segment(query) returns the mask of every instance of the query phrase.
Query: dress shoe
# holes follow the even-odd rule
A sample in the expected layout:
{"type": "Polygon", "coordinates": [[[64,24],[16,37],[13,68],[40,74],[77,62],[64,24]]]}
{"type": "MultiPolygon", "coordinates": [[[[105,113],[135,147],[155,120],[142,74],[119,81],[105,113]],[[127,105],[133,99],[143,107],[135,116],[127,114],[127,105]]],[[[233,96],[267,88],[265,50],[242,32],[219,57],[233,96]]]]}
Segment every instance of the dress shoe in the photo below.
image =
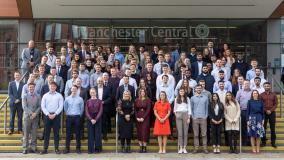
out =
{"type": "Polygon", "coordinates": [[[77,154],[81,154],[81,150],[78,148],[77,147],[76,152],[77,154]]]}
{"type": "Polygon", "coordinates": [[[270,145],[274,148],[277,148],[277,145],[274,143],[273,143],[270,145]]]}
{"type": "Polygon", "coordinates": [[[37,153],[37,150],[34,150],[32,149],[28,152],[31,153],[37,153]]]}
{"type": "Polygon", "coordinates": [[[259,146],[264,147],[266,146],[266,143],[260,143],[262,144],[259,146]]]}
{"type": "Polygon", "coordinates": [[[204,149],[204,153],[207,154],[210,152],[206,149],[204,149]]]}
{"type": "Polygon", "coordinates": [[[55,153],[57,154],[61,154],[62,153],[58,150],[60,149],[55,149],[55,153]]]}
{"type": "Polygon", "coordinates": [[[194,154],[198,153],[198,150],[196,149],[195,148],[192,152],[192,154],[194,154]]]}
{"type": "Polygon", "coordinates": [[[17,130],[17,134],[22,134],[23,133],[20,129],[18,132],[17,130]]]}
{"type": "Polygon", "coordinates": [[[10,131],[6,134],[11,135],[13,134],[13,131],[12,130],[8,130],[10,131]]]}
{"type": "Polygon", "coordinates": [[[63,154],[67,154],[71,152],[70,151],[69,149],[65,149],[63,152],[63,154]]]}
{"type": "Polygon", "coordinates": [[[26,154],[28,153],[27,150],[22,150],[24,151],[21,153],[26,154]]]}
{"type": "Polygon", "coordinates": [[[47,150],[44,150],[39,153],[42,155],[49,153],[47,151],[47,150]]]}

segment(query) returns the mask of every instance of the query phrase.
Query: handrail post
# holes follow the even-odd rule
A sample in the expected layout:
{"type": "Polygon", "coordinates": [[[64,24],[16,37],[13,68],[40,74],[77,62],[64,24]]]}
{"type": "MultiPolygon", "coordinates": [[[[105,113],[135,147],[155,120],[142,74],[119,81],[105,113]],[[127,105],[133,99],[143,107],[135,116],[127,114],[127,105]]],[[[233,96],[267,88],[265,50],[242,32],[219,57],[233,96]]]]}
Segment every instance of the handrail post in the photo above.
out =
{"type": "Polygon", "coordinates": [[[115,124],[116,122],[116,153],[118,153],[118,113],[116,113],[116,117],[115,122],[116,120],[115,124]]]}
{"type": "Polygon", "coordinates": [[[280,117],[283,118],[282,109],[282,94],[283,92],[281,88],[280,95],[280,117]]]}
{"type": "Polygon", "coordinates": [[[61,125],[60,123],[61,126],[60,131],[62,136],[63,134],[63,120],[64,116],[63,118],[64,113],[62,111],[61,116],[61,123],[60,121],[61,125]]]}
{"type": "Polygon", "coordinates": [[[240,113],[240,117],[239,120],[240,118],[239,122],[240,120],[239,125],[239,138],[240,136],[239,140],[240,150],[239,148],[241,154],[242,152],[242,135],[241,130],[242,132],[241,122],[242,118],[241,120],[241,115],[240,113]]]}
{"type": "Polygon", "coordinates": [[[6,134],[7,122],[7,102],[9,101],[3,102],[5,103],[4,106],[5,104],[4,118],[4,134],[6,134]]]}

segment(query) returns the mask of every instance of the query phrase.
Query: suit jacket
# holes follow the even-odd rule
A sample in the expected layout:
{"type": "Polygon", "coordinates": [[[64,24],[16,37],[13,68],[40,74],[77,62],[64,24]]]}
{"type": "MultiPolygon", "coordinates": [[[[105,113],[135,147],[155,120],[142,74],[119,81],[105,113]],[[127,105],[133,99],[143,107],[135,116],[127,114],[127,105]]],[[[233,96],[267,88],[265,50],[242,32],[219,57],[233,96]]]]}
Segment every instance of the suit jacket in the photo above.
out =
{"type": "MultiPolygon", "coordinates": [[[[64,82],[62,78],[63,77],[57,76],[56,77],[55,81],[57,85],[57,88],[59,88],[59,93],[63,93],[64,91],[64,86],[65,88],[64,83],[64,82]]],[[[48,84],[48,80],[46,78],[45,83],[46,84],[48,84]]]]}
{"type": "MultiPolygon", "coordinates": [[[[28,63],[31,59],[31,57],[30,53],[31,49],[30,48],[27,48],[23,49],[23,50],[21,54],[21,57],[22,61],[21,68],[28,68],[28,63]]],[[[40,63],[40,53],[38,49],[34,48],[34,54],[33,61],[35,64],[36,65],[40,63]]]]}
{"type": "MultiPolygon", "coordinates": [[[[197,61],[193,63],[192,63],[191,67],[192,75],[193,79],[196,79],[198,76],[199,69],[198,66],[198,62],[197,61]]],[[[207,62],[202,62],[202,66],[201,67],[207,64],[205,63],[207,62]]],[[[201,69],[202,71],[202,68],[201,69]]]]}
{"type": "Polygon", "coordinates": [[[59,76],[62,77],[64,84],[66,83],[68,79],[67,80],[67,76],[69,68],[67,65],[61,65],[60,72],[59,71],[59,76]]]}
{"type": "MultiPolygon", "coordinates": [[[[81,62],[84,62],[85,60],[85,56],[82,51],[82,50],[78,52],[81,62]]],[[[86,54],[91,55],[87,50],[86,52],[85,50],[86,54]]]]}
{"type": "MultiPolygon", "coordinates": [[[[48,91],[49,93],[49,85],[48,84],[44,84],[41,90],[41,94],[40,94],[42,98],[43,96],[43,95],[47,93],[48,91]]],[[[59,92],[59,87],[57,87],[56,92],[60,93],[59,92]]]]}
{"type": "MultiPolygon", "coordinates": [[[[17,99],[21,100],[22,88],[23,90],[24,83],[21,81],[19,84],[18,91],[17,88],[16,83],[15,81],[11,81],[8,86],[8,94],[10,98],[10,106],[12,106],[15,102],[16,98],[17,99]]],[[[20,101],[19,103],[21,103],[20,101]]]]}
{"type": "MultiPolygon", "coordinates": [[[[118,100],[122,100],[123,96],[124,89],[124,85],[122,85],[118,87],[116,97],[117,102],[118,100]]],[[[129,85],[128,84],[128,89],[131,93],[132,100],[134,101],[135,99],[135,90],[133,86],[129,85]]]]}
{"type": "Polygon", "coordinates": [[[236,95],[239,90],[239,85],[237,84],[238,85],[233,85],[232,88],[232,92],[235,97],[236,97],[236,95]]]}
{"type": "MultiPolygon", "coordinates": [[[[89,94],[88,89],[82,87],[78,89],[80,89],[80,93],[79,96],[84,100],[84,104],[89,98],[89,94]]],[[[68,96],[72,95],[71,94],[71,87],[68,92],[68,96]]]]}
{"type": "Polygon", "coordinates": [[[25,95],[22,100],[22,104],[24,113],[24,118],[30,117],[32,113],[36,113],[38,115],[40,113],[41,107],[41,99],[40,95],[36,94],[35,93],[34,97],[35,95],[34,100],[33,102],[33,98],[30,93],[26,95],[25,95]]]}
{"type": "MultiPolygon", "coordinates": [[[[104,102],[103,107],[103,111],[106,112],[110,111],[112,104],[112,97],[110,96],[111,94],[111,89],[109,87],[105,86],[103,86],[103,90],[102,101],[104,102]]],[[[97,93],[97,97],[99,96],[98,93],[98,86],[95,86],[96,91],[97,93]]]]}

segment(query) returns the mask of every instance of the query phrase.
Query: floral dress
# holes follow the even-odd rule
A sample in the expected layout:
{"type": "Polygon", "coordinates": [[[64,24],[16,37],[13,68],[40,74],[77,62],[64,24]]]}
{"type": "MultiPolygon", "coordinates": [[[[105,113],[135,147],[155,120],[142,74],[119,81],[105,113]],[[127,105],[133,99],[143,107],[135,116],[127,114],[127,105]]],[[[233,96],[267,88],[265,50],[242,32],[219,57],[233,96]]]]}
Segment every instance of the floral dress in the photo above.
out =
{"type": "Polygon", "coordinates": [[[248,132],[248,136],[258,138],[262,138],[264,135],[264,128],[262,123],[264,119],[264,106],[262,101],[258,100],[249,100],[248,103],[247,114],[248,124],[247,128],[248,132]]]}

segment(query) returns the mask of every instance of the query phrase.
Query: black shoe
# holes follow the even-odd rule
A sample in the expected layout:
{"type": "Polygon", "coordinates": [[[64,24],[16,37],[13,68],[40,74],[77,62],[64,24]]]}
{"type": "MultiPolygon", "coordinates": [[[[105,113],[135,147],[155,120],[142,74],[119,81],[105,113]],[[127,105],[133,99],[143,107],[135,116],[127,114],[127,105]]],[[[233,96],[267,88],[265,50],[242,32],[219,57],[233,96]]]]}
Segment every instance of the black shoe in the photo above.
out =
{"type": "Polygon", "coordinates": [[[76,152],[77,154],[81,154],[81,150],[78,148],[77,147],[76,152]]]}
{"type": "Polygon", "coordinates": [[[130,146],[127,146],[126,149],[126,153],[131,153],[130,146]]]}
{"type": "Polygon", "coordinates": [[[262,144],[259,146],[264,147],[266,146],[266,143],[260,143],[262,144]]]}
{"type": "Polygon", "coordinates": [[[273,148],[277,148],[277,145],[275,143],[271,143],[271,145],[273,148]]]}
{"type": "Polygon", "coordinates": [[[63,152],[63,154],[67,154],[71,152],[70,151],[69,149],[65,149],[63,152]]]}
{"type": "Polygon", "coordinates": [[[22,150],[24,151],[21,153],[26,154],[28,153],[27,150],[22,150]]]}
{"type": "Polygon", "coordinates": [[[230,151],[229,152],[230,154],[234,153],[234,151],[232,147],[230,147],[230,151]]]}
{"type": "Polygon", "coordinates": [[[47,151],[47,150],[44,150],[39,153],[42,155],[49,153],[47,151]]]}
{"type": "Polygon", "coordinates": [[[124,153],[126,153],[126,150],[124,146],[121,147],[121,152],[124,153]]]}
{"type": "Polygon", "coordinates": [[[31,153],[37,153],[37,150],[34,150],[32,149],[28,152],[31,153]]]}
{"type": "Polygon", "coordinates": [[[58,150],[60,149],[55,149],[55,153],[57,154],[61,154],[62,153],[58,150]]]}
{"type": "Polygon", "coordinates": [[[235,147],[234,150],[234,152],[232,153],[237,154],[239,153],[235,147]]]}
{"type": "Polygon", "coordinates": [[[143,149],[143,153],[147,153],[147,147],[146,146],[142,146],[145,147],[143,149]]]}
{"type": "Polygon", "coordinates": [[[145,146],[140,146],[140,148],[139,153],[143,153],[144,147],[145,146]]]}
{"type": "Polygon", "coordinates": [[[103,139],[104,141],[108,141],[107,135],[103,135],[103,139]]]}

